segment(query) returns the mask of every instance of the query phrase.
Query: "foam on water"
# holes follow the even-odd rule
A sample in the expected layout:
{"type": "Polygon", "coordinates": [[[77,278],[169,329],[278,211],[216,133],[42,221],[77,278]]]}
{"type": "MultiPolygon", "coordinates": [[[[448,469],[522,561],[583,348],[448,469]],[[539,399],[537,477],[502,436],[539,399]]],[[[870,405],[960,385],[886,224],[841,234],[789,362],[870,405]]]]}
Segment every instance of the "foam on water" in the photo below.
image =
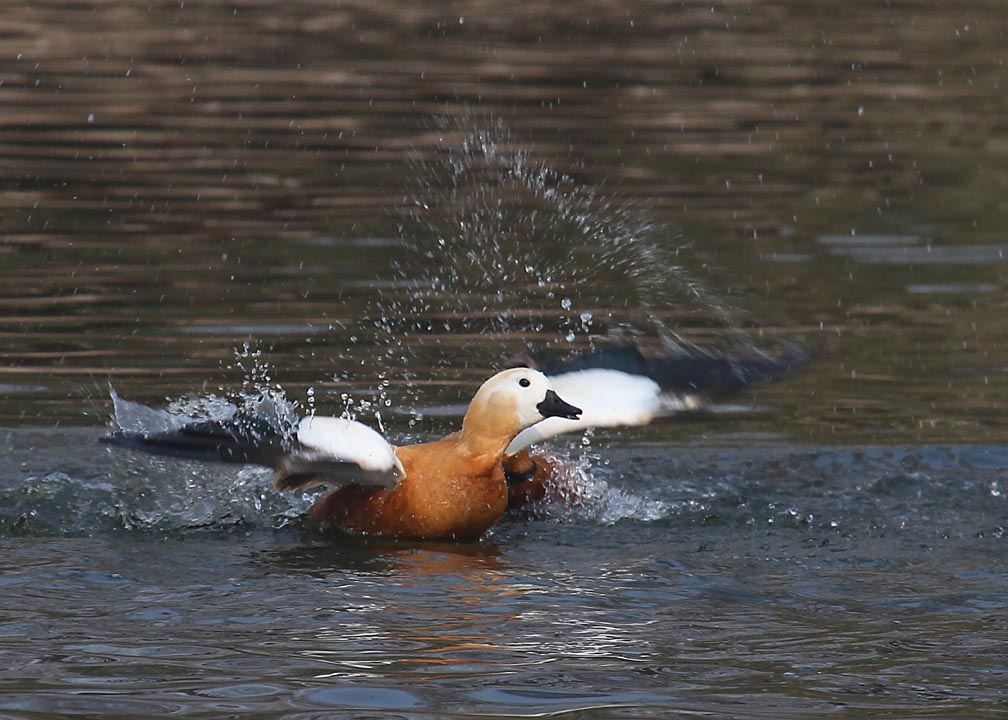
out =
{"type": "MultiPolygon", "coordinates": [[[[153,456],[117,448],[109,450],[108,478],[97,482],[60,473],[32,479],[33,494],[48,488],[48,503],[37,504],[32,498],[11,498],[15,505],[25,506],[25,528],[30,524],[34,531],[89,532],[100,527],[145,531],[223,530],[233,527],[283,526],[301,515],[310,505],[310,496],[280,493],[273,488],[271,471],[260,467],[205,463],[153,456]],[[74,495],[86,496],[89,501],[76,507],[73,518],[65,517],[74,495]]],[[[235,367],[243,372],[241,390],[226,397],[214,394],[182,397],[170,401],[164,409],[153,408],[121,398],[114,388],[109,388],[113,403],[112,429],[155,434],[176,429],[190,422],[203,420],[230,421],[237,416],[255,419],[289,437],[305,410],[301,402],[288,399],[282,386],[272,383],[269,364],[262,358],[262,352],[247,343],[235,351],[235,367]]]]}
{"type": "Polygon", "coordinates": [[[564,453],[546,449],[544,455],[554,466],[551,482],[547,489],[547,500],[529,508],[531,514],[544,516],[557,521],[609,525],[625,520],[652,522],[667,518],[672,509],[670,504],[653,496],[622,487],[614,477],[612,483],[602,475],[609,475],[600,457],[587,451],[588,443],[584,442],[580,453],[569,447],[564,453]]]}
{"type": "Polygon", "coordinates": [[[226,466],[160,458],[110,448],[107,460],[89,472],[55,471],[29,475],[20,482],[0,487],[0,500],[4,509],[0,516],[0,524],[5,534],[20,535],[100,534],[125,530],[135,532],[182,533],[276,527],[285,526],[300,517],[310,504],[309,496],[281,494],[272,487],[272,472],[263,468],[226,466]]]}

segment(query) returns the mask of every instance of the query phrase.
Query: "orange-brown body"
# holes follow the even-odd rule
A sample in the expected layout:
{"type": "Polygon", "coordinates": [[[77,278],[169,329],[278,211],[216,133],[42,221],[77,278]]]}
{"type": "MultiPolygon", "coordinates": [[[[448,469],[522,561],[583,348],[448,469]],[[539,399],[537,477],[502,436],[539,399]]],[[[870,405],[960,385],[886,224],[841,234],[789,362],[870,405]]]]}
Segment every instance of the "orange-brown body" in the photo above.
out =
{"type": "Polygon", "coordinates": [[[455,433],[437,441],[394,449],[405,470],[405,477],[392,489],[372,488],[354,485],[334,490],[317,501],[308,514],[313,520],[332,523],[351,532],[433,540],[475,540],[494,524],[507,509],[508,493],[501,460],[503,448],[496,452],[482,453],[466,441],[462,433],[455,433]]]}
{"type": "Polygon", "coordinates": [[[348,531],[429,540],[470,540],[478,538],[503,515],[508,505],[508,490],[502,465],[506,448],[519,431],[530,423],[520,415],[515,397],[499,394],[489,381],[477,392],[463,420],[462,429],[439,440],[416,445],[396,447],[395,452],[403,466],[404,476],[393,489],[367,488],[355,485],[333,490],[316,502],[308,514],[313,520],[332,523],[348,531]]]}
{"type": "MultiPolygon", "coordinates": [[[[391,448],[399,464],[394,488],[354,483],[332,490],[317,501],[308,512],[312,520],[352,532],[426,540],[475,540],[493,525],[508,509],[509,493],[504,464],[506,449],[521,431],[548,417],[578,418],[582,411],[559,398],[546,377],[536,370],[517,368],[500,372],[482,384],[468,407],[460,430],[434,442],[391,448]]],[[[282,468],[276,479],[277,487],[288,490],[325,481],[325,476],[315,472],[284,472],[282,468]]],[[[524,465],[533,466],[526,452],[522,457],[524,465]]]]}

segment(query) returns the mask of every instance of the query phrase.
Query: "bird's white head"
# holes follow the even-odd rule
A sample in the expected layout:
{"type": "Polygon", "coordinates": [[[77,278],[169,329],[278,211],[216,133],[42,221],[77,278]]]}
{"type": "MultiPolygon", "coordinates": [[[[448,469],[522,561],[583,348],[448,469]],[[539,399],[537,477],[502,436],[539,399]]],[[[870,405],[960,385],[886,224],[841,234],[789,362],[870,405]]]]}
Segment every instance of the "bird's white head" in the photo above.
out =
{"type": "Polygon", "coordinates": [[[548,378],[541,372],[528,368],[517,368],[503,371],[491,377],[480,387],[469,406],[463,425],[463,431],[471,430],[484,434],[514,434],[549,417],[562,417],[576,420],[581,413],[580,409],[562,400],[557,394],[548,378]]]}

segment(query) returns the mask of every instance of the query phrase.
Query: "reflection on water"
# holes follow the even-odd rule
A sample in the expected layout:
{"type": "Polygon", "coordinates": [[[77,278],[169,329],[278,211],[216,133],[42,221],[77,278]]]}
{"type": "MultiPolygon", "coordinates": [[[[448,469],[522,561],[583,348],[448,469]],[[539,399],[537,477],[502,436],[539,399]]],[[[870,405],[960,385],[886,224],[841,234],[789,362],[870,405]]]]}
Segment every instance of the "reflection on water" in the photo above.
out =
{"type": "Polygon", "coordinates": [[[926,238],[914,236],[870,236],[866,237],[852,236],[822,236],[817,241],[830,247],[830,253],[847,257],[858,263],[911,265],[930,264],[952,265],[1008,262],[1006,254],[1008,247],[1002,244],[962,246],[944,246],[934,244],[926,238]]]}

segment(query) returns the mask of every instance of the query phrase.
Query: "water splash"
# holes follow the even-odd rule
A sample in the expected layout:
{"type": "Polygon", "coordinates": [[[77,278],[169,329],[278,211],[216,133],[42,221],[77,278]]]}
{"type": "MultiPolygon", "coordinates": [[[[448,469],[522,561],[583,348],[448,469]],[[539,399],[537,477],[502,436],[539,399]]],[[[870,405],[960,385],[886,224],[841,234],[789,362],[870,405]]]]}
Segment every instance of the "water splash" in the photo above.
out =
{"type": "MultiPolygon", "coordinates": [[[[600,457],[587,452],[579,452],[572,456],[558,451],[546,450],[543,455],[548,463],[554,468],[547,485],[545,501],[533,508],[533,512],[557,520],[567,522],[585,522],[609,525],[625,520],[652,522],[665,519],[673,509],[665,501],[639,494],[612,484],[598,475],[598,469],[602,463],[600,457]]],[[[587,448],[589,443],[581,443],[587,448]]]]}
{"type": "MultiPolygon", "coordinates": [[[[419,376],[444,382],[471,365],[492,367],[523,349],[528,341],[562,351],[583,349],[603,337],[631,335],[648,338],[670,352],[691,346],[671,319],[693,311],[729,333],[736,327],[737,310],[711,291],[686,266],[687,247],[670,229],[648,220],[640,208],[579,180],[577,162],[565,172],[534,158],[500,122],[486,129],[472,129],[470,120],[441,123],[434,155],[415,164],[408,211],[400,228],[404,243],[389,269],[394,281],[382,283],[351,343],[369,347],[368,361],[378,378],[377,385],[357,396],[342,391],[343,417],[374,422],[384,432],[383,412],[393,404],[388,377],[405,379],[405,402],[412,401],[411,429],[421,416],[419,376]]],[[[287,398],[259,349],[247,343],[236,350],[232,367],[244,374],[240,393],[184,398],[172,402],[166,413],[141,413],[120,400],[115,406],[120,428],[149,430],[161,422],[167,430],[179,417],[226,420],[238,413],[268,417],[276,427],[290,429],[298,416],[315,410],[315,394],[311,390],[304,405],[287,398]]],[[[625,518],[648,520],[664,517],[669,510],[663,503],[627,493],[591,476],[584,465],[576,478],[578,514],[606,524],[625,518]]],[[[180,513],[193,522],[211,522],[216,502],[203,511],[193,506],[180,513]]],[[[134,514],[139,525],[156,525],[162,520],[143,511],[134,514]]],[[[254,508],[263,501],[252,487],[246,505],[254,508]]],[[[206,488],[185,486],[180,493],[209,492],[206,488]]]]}
{"type": "MultiPolygon", "coordinates": [[[[500,121],[481,128],[469,117],[439,122],[433,130],[438,139],[432,152],[413,164],[400,234],[403,239],[387,277],[379,284],[355,341],[368,347],[380,377],[401,379],[399,403],[414,408],[408,424],[416,427],[429,400],[427,381],[471,383],[467,367],[499,367],[503,359],[517,356],[530,344],[569,354],[592,346],[601,339],[646,341],[664,353],[696,348],[674,324],[683,317],[721,329],[728,343],[751,344],[738,330],[740,311],[711,290],[687,266],[691,249],[669,228],[648,218],[642,208],[606,189],[584,183],[578,162],[565,162],[563,171],[533,156],[500,121]]],[[[583,499],[578,511],[604,524],[624,518],[655,519],[668,513],[664,504],[625,493],[582,470],[578,485],[583,499]]],[[[347,414],[370,413],[389,404],[386,384],[363,400],[342,394],[347,414]]]]}
{"type": "Polygon", "coordinates": [[[467,361],[495,365],[530,342],[564,352],[589,346],[602,336],[647,336],[669,351],[689,346],[670,318],[699,312],[715,325],[729,330],[736,326],[737,310],[709,290],[685,265],[688,247],[667,227],[651,221],[632,203],[585,184],[577,176],[579,165],[564,173],[535,158],[499,122],[488,129],[470,129],[466,120],[441,122],[433,156],[414,164],[408,209],[400,230],[405,243],[390,269],[397,282],[384,284],[369,308],[365,322],[384,351],[376,359],[407,379],[419,366],[450,374],[462,349],[467,361]]]}
{"type": "Polygon", "coordinates": [[[0,532],[13,535],[39,535],[104,533],[125,530],[133,532],[211,532],[268,527],[283,527],[299,519],[311,503],[308,496],[280,494],[272,488],[272,474],[261,468],[230,469],[225,471],[176,462],[170,464],[148,459],[124,459],[120,456],[106,477],[87,478],[59,472],[29,477],[19,487],[0,489],[5,509],[0,515],[0,532]]]}
{"type": "MultiPolygon", "coordinates": [[[[95,487],[74,477],[55,476],[38,479],[33,483],[40,487],[76,488],[75,492],[96,500],[82,509],[83,515],[69,525],[88,529],[104,525],[132,530],[158,531],[213,530],[259,526],[267,522],[280,527],[300,516],[310,504],[306,497],[279,493],[272,486],[272,472],[264,468],[224,466],[126,453],[118,449],[111,464],[110,480],[95,487]]],[[[272,381],[271,370],[261,351],[247,343],[236,349],[234,367],[243,371],[241,390],[225,395],[184,396],[170,401],[165,409],[155,409],[123,399],[111,388],[114,413],[112,424],[115,429],[147,433],[169,431],[198,420],[246,422],[249,432],[279,433],[289,439],[306,409],[300,402],[288,399],[282,386],[272,381]]],[[[34,529],[51,527],[53,523],[34,510],[28,519],[34,529]]],[[[42,508],[57,509],[64,505],[56,496],[42,508]]]]}

